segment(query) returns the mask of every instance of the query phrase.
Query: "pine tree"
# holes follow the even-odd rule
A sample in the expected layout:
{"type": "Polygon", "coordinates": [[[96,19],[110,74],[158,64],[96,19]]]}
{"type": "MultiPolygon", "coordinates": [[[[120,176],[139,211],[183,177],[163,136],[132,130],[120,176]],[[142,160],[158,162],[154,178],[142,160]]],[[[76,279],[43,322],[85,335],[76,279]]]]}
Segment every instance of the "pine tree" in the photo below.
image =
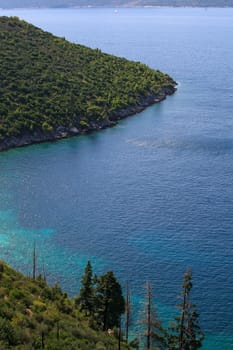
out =
{"type": "Polygon", "coordinates": [[[91,314],[92,315],[94,311],[94,293],[93,280],[93,276],[91,263],[89,260],[85,268],[84,274],[81,281],[82,285],[80,292],[79,302],[81,306],[81,310],[85,310],[87,316],[87,314],[91,314]]]}
{"type": "Polygon", "coordinates": [[[143,334],[144,337],[146,337],[146,350],[153,349],[151,348],[160,350],[167,349],[166,332],[158,318],[153,305],[152,300],[152,290],[151,285],[148,281],[146,287],[146,300],[145,305],[144,316],[142,320],[140,321],[145,327],[145,331],[143,334]]]}
{"type": "Polygon", "coordinates": [[[198,320],[199,316],[198,312],[196,310],[196,306],[193,304],[191,302],[190,296],[192,288],[192,274],[190,269],[185,273],[182,288],[182,294],[181,292],[182,302],[177,306],[181,309],[180,315],[176,317],[173,323],[170,328],[171,333],[169,337],[169,350],[197,350],[202,346],[202,342],[204,338],[204,335],[200,328],[198,320]]]}
{"type": "Polygon", "coordinates": [[[97,279],[96,294],[97,317],[97,321],[100,325],[104,331],[110,329],[114,327],[120,327],[120,316],[124,313],[125,309],[125,303],[124,298],[122,294],[122,290],[121,286],[114,275],[112,271],[110,271],[105,274],[101,276],[97,279]]]}

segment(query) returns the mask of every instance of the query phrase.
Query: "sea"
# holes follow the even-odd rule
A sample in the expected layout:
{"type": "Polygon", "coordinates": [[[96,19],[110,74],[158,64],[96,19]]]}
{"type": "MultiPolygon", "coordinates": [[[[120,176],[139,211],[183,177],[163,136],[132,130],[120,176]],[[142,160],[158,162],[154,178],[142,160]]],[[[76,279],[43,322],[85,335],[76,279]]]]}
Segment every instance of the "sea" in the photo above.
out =
{"type": "MultiPolygon", "coordinates": [[[[73,138],[15,149],[0,153],[0,258],[27,275],[32,275],[33,246],[35,241],[37,257],[37,271],[46,275],[49,284],[59,283],[70,296],[78,295],[80,285],[80,279],[87,261],[91,260],[94,272],[99,275],[112,269],[124,288],[127,280],[132,294],[134,320],[139,319],[146,291],[145,287],[147,280],[152,284],[153,301],[160,319],[166,324],[179,311],[175,306],[180,300],[183,276],[187,269],[192,269],[193,285],[191,297],[200,314],[200,325],[206,336],[203,346],[204,350],[233,350],[233,44],[233,8],[228,8],[89,8],[85,9],[24,9],[0,10],[0,15],[18,17],[67,40],[101,50],[108,53],[143,63],[170,75],[178,82],[177,92],[161,103],[153,105],[141,113],[121,121],[116,127],[73,138]]],[[[134,325],[131,330],[131,337],[138,336],[138,327],[134,325]]]]}

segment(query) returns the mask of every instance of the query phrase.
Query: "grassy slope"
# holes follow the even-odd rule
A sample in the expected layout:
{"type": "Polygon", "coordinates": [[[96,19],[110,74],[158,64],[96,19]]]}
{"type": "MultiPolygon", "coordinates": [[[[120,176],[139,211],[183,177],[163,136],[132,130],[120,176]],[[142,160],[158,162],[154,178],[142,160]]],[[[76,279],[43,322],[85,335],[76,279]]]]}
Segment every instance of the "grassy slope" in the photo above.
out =
{"type": "MultiPolygon", "coordinates": [[[[82,314],[77,309],[73,300],[69,299],[64,292],[63,294],[58,286],[50,287],[40,278],[33,280],[22,275],[14,270],[4,263],[0,262],[0,350],[12,349],[25,350],[42,348],[42,338],[44,338],[44,348],[51,350],[75,349],[88,350],[112,350],[117,349],[117,342],[113,335],[95,331],[89,327],[89,320],[82,314]]],[[[122,343],[122,350],[130,349],[126,345],[122,343]]]]}
{"type": "Polygon", "coordinates": [[[39,131],[45,134],[57,131],[59,127],[76,128],[81,131],[109,125],[109,120],[117,117],[117,111],[130,107],[136,108],[142,104],[144,100],[151,96],[170,93],[174,92],[174,82],[169,76],[153,70],[145,65],[102,53],[99,49],[94,50],[80,45],[70,43],[64,39],[56,37],[16,18],[0,17],[0,78],[1,82],[0,89],[0,140],[27,134],[32,135],[39,131]]]}

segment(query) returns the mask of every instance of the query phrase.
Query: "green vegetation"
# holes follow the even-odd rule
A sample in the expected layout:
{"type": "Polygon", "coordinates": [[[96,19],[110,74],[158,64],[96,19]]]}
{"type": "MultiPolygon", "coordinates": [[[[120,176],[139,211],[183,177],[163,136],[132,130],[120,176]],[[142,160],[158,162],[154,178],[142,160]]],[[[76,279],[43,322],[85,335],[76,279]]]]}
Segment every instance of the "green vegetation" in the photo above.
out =
{"type": "Polygon", "coordinates": [[[0,56],[0,141],[15,137],[29,135],[61,133],[68,130],[75,129],[75,133],[96,129],[109,126],[117,119],[122,111],[132,107],[124,116],[137,111],[137,108],[153,103],[155,98],[161,98],[175,91],[175,82],[167,75],[153,70],[142,64],[102,53],[99,49],[94,50],[80,45],[70,43],[64,39],[56,37],[16,18],[0,17],[0,41],[1,45],[0,56]]]}
{"type": "MultiPolygon", "coordinates": [[[[127,321],[127,298],[125,303],[121,287],[111,270],[100,277],[92,276],[92,265],[88,261],[83,277],[79,296],[71,300],[58,285],[48,286],[44,278],[37,276],[33,278],[26,277],[14,270],[4,263],[0,261],[0,350],[7,350],[11,349],[24,350],[44,349],[51,350],[127,350],[138,349],[140,341],[134,338],[128,346],[128,335],[124,332],[130,325],[127,321]],[[125,311],[125,322],[123,322],[123,315],[125,311]]],[[[185,274],[182,289],[182,302],[179,306],[180,314],[174,320],[169,328],[163,328],[153,307],[151,286],[148,282],[144,310],[144,316],[141,322],[141,333],[137,336],[146,340],[140,349],[175,350],[197,350],[202,346],[203,334],[198,323],[198,314],[195,307],[191,302],[192,276],[190,270],[185,274]]]]}
{"type": "MultiPolygon", "coordinates": [[[[69,299],[67,294],[62,292],[59,286],[49,287],[41,276],[35,279],[26,277],[12,269],[4,263],[0,261],[0,350],[14,349],[21,350],[37,349],[60,350],[74,350],[78,349],[87,350],[113,350],[117,349],[117,341],[114,335],[107,332],[101,332],[96,323],[94,324],[93,320],[80,311],[80,305],[78,301],[69,299]]],[[[121,343],[121,350],[131,349],[125,343],[121,343]]]]}
{"type": "Polygon", "coordinates": [[[116,327],[114,326],[120,327],[120,316],[124,313],[125,309],[125,304],[124,299],[122,294],[122,290],[120,285],[116,279],[112,271],[110,271],[105,274],[96,280],[96,306],[97,310],[96,311],[98,323],[104,331],[116,327]]]}
{"type": "Polygon", "coordinates": [[[150,350],[197,350],[201,348],[204,337],[204,335],[200,327],[198,319],[199,315],[194,304],[191,303],[192,277],[191,270],[188,270],[184,276],[181,295],[182,302],[178,305],[177,305],[180,311],[179,313],[170,324],[168,328],[164,327],[159,319],[152,300],[152,291],[150,283],[148,281],[146,288],[146,299],[143,318],[139,321],[143,326],[144,331],[143,335],[145,339],[145,349],[150,350]]]}
{"type": "Polygon", "coordinates": [[[91,263],[89,260],[85,269],[85,272],[82,278],[81,282],[82,286],[80,290],[79,303],[81,306],[81,311],[85,311],[86,315],[94,315],[95,305],[95,298],[93,282],[93,275],[91,263]]]}
{"type": "MultiPolygon", "coordinates": [[[[80,309],[85,311],[85,314],[91,316],[93,326],[104,331],[108,331],[114,329],[117,331],[118,341],[122,338],[121,330],[122,322],[121,318],[123,314],[127,315],[127,309],[128,298],[126,295],[126,303],[122,293],[122,289],[113,272],[110,271],[99,277],[95,276],[93,278],[91,262],[88,261],[81,281],[82,285],[80,291],[80,296],[76,300],[80,307],[80,309]]],[[[124,338],[126,343],[128,344],[128,333],[124,338]]],[[[127,320],[125,323],[125,329],[130,325],[126,326],[127,320]]],[[[120,345],[118,344],[118,350],[120,345]]]]}
{"type": "MultiPolygon", "coordinates": [[[[200,328],[198,320],[199,316],[195,305],[191,303],[192,278],[192,274],[189,269],[184,276],[181,295],[182,302],[177,306],[180,310],[179,314],[174,319],[167,328],[164,327],[158,317],[157,313],[153,304],[153,300],[151,284],[147,281],[146,290],[146,296],[143,311],[143,316],[140,320],[141,328],[141,332],[138,336],[143,340],[140,349],[157,350],[197,350],[201,348],[204,335],[200,328]]],[[[89,315],[93,326],[104,331],[116,328],[120,335],[122,324],[124,325],[123,335],[126,343],[128,343],[128,333],[132,314],[128,282],[126,285],[126,302],[124,299],[121,287],[111,270],[100,277],[93,277],[91,262],[88,260],[82,280],[82,286],[80,290],[80,296],[76,299],[82,310],[84,310],[86,315],[89,315]],[[123,323],[122,318],[123,313],[126,315],[123,323]]],[[[129,344],[134,347],[138,348],[140,341],[136,338],[129,344]]]]}
{"type": "Polygon", "coordinates": [[[122,289],[112,271],[110,271],[103,275],[98,278],[96,275],[93,280],[92,274],[92,270],[91,263],[92,262],[88,261],[82,280],[82,286],[80,290],[80,295],[77,301],[80,305],[81,310],[84,310],[86,314],[92,316],[92,320],[96,323],[97,327],[105,331],[112,328],[120,326],[120,316],[124,313],[125,309],[125,303],[124,298],[122,293],[122,289]]]}

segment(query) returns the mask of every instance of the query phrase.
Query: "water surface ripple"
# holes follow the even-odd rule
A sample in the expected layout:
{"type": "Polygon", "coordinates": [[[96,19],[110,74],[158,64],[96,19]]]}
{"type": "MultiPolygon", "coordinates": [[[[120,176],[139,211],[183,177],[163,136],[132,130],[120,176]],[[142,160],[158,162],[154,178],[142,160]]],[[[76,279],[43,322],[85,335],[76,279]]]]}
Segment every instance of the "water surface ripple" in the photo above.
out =
{"type": "Polygon", "coordinates": [[[72,296],[78,292],[79,279],[87,260],[91,259],[97,272],[113,269],[123,284],[128,277],[136,300],[144,295],[143,285],[148,278],[153,284],[155,301],[159,303],[162,314],[166,316],[178,300],[182,276],[187,267],[192,267],[194,276],[194,289],[193,298],[201,312],[201,322],[207,335],[204,350],[232,350],[233,308],[233,238],[232,234],[233,220],[233,147],[232,88],[233,84],[232,63],[233,9],[122,9],[116,13],[111,9],[64,10],[24,10],[0,11],[4,15],[16,15],[67,39],[145,63],[168,73],[179,82],[178,92],[162,103],[149,108],[141,114],[120,122],[117,127],[86,136],[9,151],[0,154],[0,257],[27,273],[31,273],[32,247],[35,238],[39,252],[39,265],[45,264],[47,275],[51,282],[59,281],[72,296]]]}

